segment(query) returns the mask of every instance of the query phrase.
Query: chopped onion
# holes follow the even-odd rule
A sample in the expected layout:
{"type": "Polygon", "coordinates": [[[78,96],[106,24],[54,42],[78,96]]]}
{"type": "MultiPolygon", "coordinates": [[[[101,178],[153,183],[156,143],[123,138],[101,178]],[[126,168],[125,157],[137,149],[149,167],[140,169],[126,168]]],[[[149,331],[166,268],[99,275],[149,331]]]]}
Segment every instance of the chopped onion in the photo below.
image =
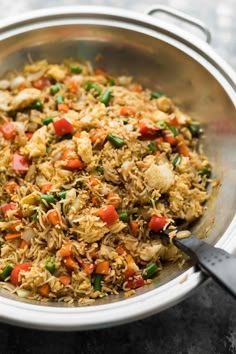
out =
{"type": "Polygon", "coordinates": [[[88,116],[84,116],[81,120],[82,123],[90,123],[92,119],[90,115],[86,115],[88,116]]]}
{"type": "Polygon", "coordinates": [[[21,76],[18,76],[12,80],[10,86],[11,84],[11,89],[15,89],[21,85],[21,84],[25,82],[25,78],[21,76]]]}
{"type": "Polygon", "coordinates": [[[34,73],[30,73],[27,77],[27,80],[30,81],[35,81],[41,78],[43,75],[45,71],[45,69],[43,69],[34,73]]]}
{"type": "Polygon", "coordinates": [[[29,296],[30,295],[30,291],[29,290],[21,289],[17,289],[16,292],[19,297],[24,298],[29,296]]]}
{"type": "Polygon", "coordinates": [[[9,88],[10,84],[11,83],[7,80],[0,80],[0,88],[1,90],[5,90],[9,88]]]}
{"type": "Polygon", "coordinates": [[[31,240],[35,235],[35,233],[33,229],[31,228],[27,228],[29,229],[26,229],[23,233],[21,238],[25,240],[28,244],[32,241],[31,240]]]}

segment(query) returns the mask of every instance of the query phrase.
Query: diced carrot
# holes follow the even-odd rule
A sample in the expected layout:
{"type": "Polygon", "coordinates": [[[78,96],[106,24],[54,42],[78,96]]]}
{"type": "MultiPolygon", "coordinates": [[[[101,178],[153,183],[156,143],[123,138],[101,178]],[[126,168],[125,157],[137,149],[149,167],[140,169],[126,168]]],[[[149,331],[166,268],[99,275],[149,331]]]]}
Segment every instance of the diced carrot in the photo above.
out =
{"type": "Polygon", "coordinates": [[[67,243],[64,243],[62,247],[59,251],[59,252],[62,258],[63,256],[63,258],[70,257],[72,254],[72,244],[69,242],[65,242],[67,243]]]}
{"type": "Polygon", "coordinates": [[[21,233],[17,233],[13,234],[9,234],[5,236],[5,240],[8,241],[17,239],[21,238],[21,233]]]}
{"type": "Polygon", "coordinates": [[[44,195],[45,194],[52,188],[52,183],[46,183],[42,185],[41,191],[44,195]]]}
{"type": "Polygon", "coordinates": [[[154,141],[156,144],[156,145],[160,144],[164,141],[163,137],[159,137],[154,140],[154,141]]]}
{"type": "Polygon", "coordinates": [[[95,186],[99,184],[97,183],[99,183],[97,179],[93,177],[89,178],[89,181],[91,186],[95,186]]]}
{"type": "Polygon", "coordinates": [[[96,70],[95,68],[94,74],[97,75],[105,75],[105,73],[103,69],[101,68],[97,68],[96,70]]]}
{"type": "Polygon", "coordinates": [[[78,265],[76,261],[71,257],[67,257],[64,259],[64,263],[67,268],[71,270],[72,270],[76,269],[78,265]]]}
{"type": "Polygon", "coordinates": [[[18,91],[21,91],[25,89],[26,88],[26,84],[24,83],[20,84],[18,87],[18,91]]]}
{"type": "Polygon", "coordinates": [[[121,255],[125,253],[125,249],[121,246],[118,246],[116,249],[116,253],[119,255],[121,255]]]}
{"type": "Polygon", "coordinates": [[[89,252],[88,253],[91,258],[95,258],[97,254],[98,250],[99,249],[95,248],[91,251],[89,252]]]}
{"type": "Polygon", "coordinates": [[[92,196],[92,205],[94,206],[98,206],[99,202],[98,198],[94,196],[92,196]]]}
{"type": "Polygon", "coordinates": [[[18,226],[22,223],[20,221],[16,221],[18,222],[11,223],[8,228],[10,232],[11,231],[13,233],[17,233],[18,229],[17,231],[17,226],[18,226]]]}
{"type": "Polygon", "coordinates": [[[116,222],[119,218],[119,216],[115,209],[113,205],[109,205],[105,208],[103,208],[99,209],[98,214],[103,221],[108,225],[106,226],[110,226],[116,222]]]}
{"type": "Polygon", "coordinates": [[[15,182],[13,181],[8,183],[4,186],[4,188],[5,190],[10,193],[13,193],[18,186],[19,185],[15,182]]]}
{"type": "Polygon", "coordinates": [[[60,103],[59,105],[58,103],[57,109],[58,107],[58,111],[66,113],[69,111],[69,106],[68,105],[64,103],[60,103]]]}
{"type": "Polygon", "coordinates": [[[85,165],[79,158],[74,159],[68,160],[67,164],[64,166],[66,169],[73,170],[82,169],[86,166],[85,165]]]}
{"type": "Polygon", "coordinates": [[[130,90],[133,92],[135,92],[139,93],[143,90],[142,89],[141,85],[140,85],[136,84],[138,85],[133,85],[130,90]]]}
{"type": "Polygon", "coordinates": [[[47,215],[48,219],[53,225],[57,225],[60,224],[61,220],[61,218],[58,210],[52,210],[48,211],[47,215]]]}
{"type": "Polygon", "coordinates": [[[39,291],[40,295],[45,296],[43,297],[48,297],[48,296],[50,292],[50,287],[48,283],[45,284],[39,288],[39,291]]]}
{"type": "Polygon", "coordinates": [[[33,134],[34,133],[28,132],[25,133],[25,134],[28,140],[30,140],[32,138],[33,134]]]}
{"type": "Polygon", "coordinates": [[[81,132],[76,132],[74,135],[74,137],[80,138],[81,134],[81,132]]]}
{"type": "Polygon", "coordinates": [[[133,220],[131,220],[130,223],[131,230],[133,235],[136,237],[138,234],[138,232],[139,226],[137,222],[133,220]]]}
{"type": "Polygon", "coordinates": [[[78,81],[71,79],[69,82],[69,90],[73,93],[78,93],[79,87],[79,85],[78,81]]]}
{"type": "Polygon", "coordinates": [[[97,130],[91,137],[91,139],[90,137],[92,143],[95,144],[95,143],[97,144],[101,144],[101,145],[105,142],[106,136],[104,132],[104,131],[97,130]]]}
{"type": "Polygon", "coordinates": [[[69,275],[63,275],[59,277],[60,282],[65,286],[69,285],[71,282],[71,276],[69,275]]]}
{"type": "Polygon", "coordinates": [[[170,144],[171,145],[175,145],[177,143],[177,139],[176,138],[170,130],[164,130],[162,133],[164,141],[170,144]]]}
{"type": "Polygon", "coordinates": [[[121,108],[120,113],[123,116],[133,116],[136,114],[136,110],[133,107],[125,106],[121,108]]]}
{"type": "Polygon", "coordinates": [[[68,160],[76,158],[76,154],[74,150],[70,148],[68,148],[64,150],[60,158],[60,160],[68,160]]]}
{"type": "Polygon", "coordinates": [[[179,137],[178,140],[177,149],[179,153],[185,157],[189,157],[190,153],[190,152],[187,146],[185,141],[184,140],[184,139],[179,137]]]}
{"type": "Polygon", "coordinates": [[[117,209],[119,206],[121,201],[120,197],[116,194],[112,192],[109,192],[107,196],[107,202],[111,205],[112,205],[117,209]]]}
{"type": "Polygon", "coordinates": [[[124,272],[124,276],[126,279],[133,275],[137,270],[137,266],[132,256],[128,254],[126,257],[127,267],[127,268],[124,272]]]}
{"type": "Polygon", "coordinates": [[[106,275],[109,274],[109,267],[110,265],[108,261],[101,261],[103,262],[99,262],[96,267],[96,271],[95,269],[96,274],[102,274],[106,275]]]}
{"type": "Polygon", "coordinates": [[[81,267],[82,265],[82,267],[85,271],[87,275],[89,275],[93,273],[95,267],[94,264],[86,262],[82,262],[81,267]]]}
{"type": "Polygon", "coordinates": [[[32,264],[30,263],[23,263],[16,265],[12,271],[10,277],[10,282],[14,285],[20,285],[22,280],[21,279],[20,272],[23,271],[29,271],[29,270],[32,266],[32,264]]]}
{"type": "Polygon", "coordinates": [[[24,240],[22,239],[21,243],[20,244],[20,249],[23,249],[28,246],[28,243],[24,240]]]}
{"type": "Polygon", "coordinates": [[[170,119],[170,124],[173,126],[178,127],[180,125],[178,120],[176,116],[174,116],[174,117],[170,119]]]}

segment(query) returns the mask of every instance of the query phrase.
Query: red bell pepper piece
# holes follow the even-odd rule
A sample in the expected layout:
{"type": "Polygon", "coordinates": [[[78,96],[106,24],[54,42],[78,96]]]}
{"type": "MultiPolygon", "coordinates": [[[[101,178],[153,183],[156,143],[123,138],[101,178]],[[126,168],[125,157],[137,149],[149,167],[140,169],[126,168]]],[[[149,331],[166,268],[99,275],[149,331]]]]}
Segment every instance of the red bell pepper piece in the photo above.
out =
{"type": "Polygon", "coordinates": [[[133,289],[144,286],[145,284],[144,280],[141,275],[139,275],[134,278],[135,279],[128,280],[126,287],[132,289],[133,289]]]}
{"type": "Polygon", "coordinates": [[[21,278],[19,276],[20,271],[22,270],[26,271],[30,269],[32,266],[32,264],[30,263],[23,263],[21,264],[17,264],[19,265],[15,266],[11,273],[10,277],[10,281],[12,284],[17,286],[21,284],[21,278]]]}
{"type": "Polygon", "coordinates": [[[67,119],[63,118],[59,120],[53,122],[53,125],[57,135],[60,137],[61,137],[66,134],[74,132],[72,131],[74,130],[72,125],[67,119]]]}
{"type": "Polygon", "coordinates": [[[115,209],[113,205],[110,205],[105,208],[99,209],[98,214],[103,221],[108,225],[106,226],[110,226],[116,222],[119,218],[119,216],[115,209]]]}
{"type": "MultiPolygon", "coordinates": [[[[11,203],[3,205],[1,208],[1,209],[3,216],[6,216],[6,213],[10,210],[17,210],[18,208],[18,204],[16,203],[11,202],[11,203]]],[[[14,215],[19,218],[22,218],[23,216],[22,212],[21,211],[17,211],[14,215]]]]}
{"type": "Polygon", "coordinates": [[[13,170],[21,172],[27,172],[29,168],[29,160],[24,156],[14,152],[12,162],[12,166],[13,170]]]}
{"type": "Polygon", "coordinates": [[[160,127],[156,126],[153,122],[149,122],[145,121],[146,122],[141,122],[139,126],[139,131],[140,133],[143,138],[151,138],[149,139],[156,137],[156,132],[160,130],[160,127]]]}
{"type": "Polygon", "coordinates": [[[177,143],[177,139],[176,138],[171,131],[172,130],[165,130],[162,132],[163,140],[171,145],[175,145],[177,143]]]}
{"type": "Polygon", "coordinates": [[[14,138],[16,134],[16,131],[14,125],[11,123],[6,123],[1,126],[0,131],[2,132],[3,136],[6,140],[10,140],[14,138]]]}
{"type": "Polygon", "coordinates": [[[161,217],[156,215],[153,215],[151,218],[150,223],[149,221],[148,227],[155,232],[157,232],[163,229],[163,228],[166,224],[167,223],[167,219],[165,217],[161,217]]]}
{"type": "Polygon", "coordinates": [[[41,78],[33,82],[33,87],[37,89],[42,90],[46,87],[51,85],[50,81],[49,79],[45,77],[41,77],[41,78]]]}

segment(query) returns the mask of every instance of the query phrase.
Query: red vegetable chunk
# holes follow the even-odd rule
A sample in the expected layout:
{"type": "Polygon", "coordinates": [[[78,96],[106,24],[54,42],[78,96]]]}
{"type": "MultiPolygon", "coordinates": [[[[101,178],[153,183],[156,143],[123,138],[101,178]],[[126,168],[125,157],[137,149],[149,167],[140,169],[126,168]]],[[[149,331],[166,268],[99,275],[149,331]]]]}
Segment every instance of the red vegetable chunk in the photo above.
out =
{"type": "Polygon", "coordinates": [[[100,217],[107,225],[107,226],[111,226],[115,221],[119,219],[119,216],[115,209],[113,205],[109,205],[107,208],[103,209],[103,208],[98,211],[98,213],[100,217]]]}
{"type": "Polygon", "coordinates": [[[126,287],[128,288],[133,289],[144,286],[145,284],[144,280],[141,275],[138,276],[133,279],[129,280],[128,281],[126,287]]]}
{"type": "Polygon", "coordinates": [[[1,126],[0,130],[3,135],[3,136],[6,140],[10,140],[14,138],[16,134],[16,131],[14,125],[11,123],[6,123],[1,126]]]}
{"type": "Polygon", "coordinates": [[[151,122],[141,122],[139,126],[139,131],[142,137],[145,138],[154,138],[156,135],[157,131],[161,130],[160,129],[160,127],[156,126],[151,122]]]}
{"type": "Polygon", "coordinates": [[[29,167],[29,162],[27,158],[27,157],[24,156],[14,152],[12,162],[12,166],[13,170],[21,172],[27,172],[29,167]]]}
{"type": "MultiPolygon", "coordinates": [[[[3,205],[1,208],[1,209],[3,216],[6,216],[6,213],[10,210],[17,210],[18,208],[18,204],[16,203],[11,202],[11,203],[3,205]]],[[[21,211],[17,211],[14,215],[19,218],[22,218],[23,216],[22,212],[21,211]]]]}
{"type": "Polygon", "coordinates": [[[20,271],[22,270],[26,271],[30,269],[32,266],[32,264],[30,263],[23,263],[21,264],[17,264],[19,265],[15,266],[11,273],[10,277],[10,281],[12,284],[17,286],[21,284],[21,278],[19,276],[20,271]]]}
{"type": "Polygon", "coordinates": [[[33,82],[34,89],[35,88],[41,90],[42,90],[46,87],[51,85],[50,81],[49,79],[45,77],[41,77],[41,78],[33,82]]]}
{"type": "Polygon", "coordinates": [[[150,229],[154,231],[155,232],[157,232],[163,229],[163,228],[166,224],[167,223],[167,219],[164,217],[162,217],[154,215],[151,219],[148,225],[150,229]]]}
{"type": "Polygon", "coordinates": [[[58,120],[54,122],[53,121],[54,128],[56,132],[56,134],[60,137],[64,136],[65,134],[72,133],[74,129],[73,128],[72,124],[67,120],[65,118],[61,118],[63,119],[58,120]]]}

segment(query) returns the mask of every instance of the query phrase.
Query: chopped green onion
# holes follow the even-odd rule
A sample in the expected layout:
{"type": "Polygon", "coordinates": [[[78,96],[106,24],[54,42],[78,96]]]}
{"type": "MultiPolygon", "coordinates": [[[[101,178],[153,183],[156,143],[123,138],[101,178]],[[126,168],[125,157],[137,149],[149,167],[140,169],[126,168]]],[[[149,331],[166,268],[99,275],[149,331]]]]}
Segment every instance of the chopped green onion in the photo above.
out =
{"type": "Polygon", "coordinates": [[[100,100],[100,101],[106,105],[106,106],[108,105],[110,100],[112,96],[111,92],[108,88],[103,94],[100,100]]]}
{"type": "Polygon", "coordinates": [[[170,125],[169,128],[169,130],[173,133],[174,137],[178,135],[178,131],[177,131],[176,127],[170,125]]]}
{"type": "Polygon", "coordinates": [[[104,173],[104,168],[101,166],[97,166],[95,170],[97,170],[95,171],[103,175],[104,173]]]}
{"type": "Polygon", "coordinates": [[[163,96],[163,94],[159,92],[152,92],[151,95],[151,99],[157,99],[163,96]]]}
{"type": "Polygon", "coordinates": [[[43,102],[39,99],[36,100],[32,103],[31,108],[39,111],[42,111],[43,107],[43,102]]]}
{"type": "Polygon", "coordinates": [[[56,104],[57,106],[63,102],[64,102],[64,97],[61,95],[57,95],[56,98],[56,104]]]}
{"type": "Polygon", "coordinates": [[[64,135],[60,138],[60,141],[72,139],[73,138],[73,134],[69,133],[64,135]]]}
{"type": "Polygon", "coordinates": [[[158,203],[159,199],[158,197],[153,197],[155,198],[151,198],[150,202],[151,200],[151,203],[157,204],[155,203],[158,203]]]}
{"type": "Polygon", "coordinates": [[[200,125],[196,123],[197,124],[193,123],[188,126],[190,127],[188,127],[193,137],[199,137],[200,133],[200,125]]]}
{"type": "Polygon", "coordinates": [[[65,199],[67,191],[62,191],[58,193],[58,195],[60,198],[61,199],[65,199]]]}
{"type": "Polygon", "coordinates": [[[94,290],[97,291],[101,291],[101,282],[103,278],[103,275],[101,274],[96,274],[94,280],[94,290]]]}
{"type": "Polygon", "coordinates": [[[44,200],[48,203],[52,203],[56,200],[55,199],[54,195],[48,194],[41,194],[40,199],[43,200],[44,200]]]}
{"type": "Polygon", "coordinates": [[[166,122],[164,121],[157,121],[156,124],[159,128],[160,126],[160,129],[165,129],[166,127],[166,122]]]}
{"type": "Polygon", "coordinates": [[[211,176],[211,170],[208,168],[207,167],[203,168],[200,172],[199,175],[202,177],[206,176],[208,178],[212,177],[211,176]]]}
{"type": "Polygon", "coordinates": [[[151,142],[148,146],[148,147],[151,152],[155,152],[157,149],[157,147],[155,143],[153,142],[151,142]]]}
{"type": "Polygon", "coordinates": [[[96,96],[101,94],[101,90],[100,87],[93,83],[88,81],[88,82],[85,83],[84,87],[86,91],[90,91],[92,89],[95,91],[96,95],[96,96]]]}
{"type": "Polygon", "coordinates": [[[69,64],[69,69],[73,72],[78,74],[82,73],[82,68],[79,67],[79,66],[71,64],[70,66],[69,64]]]}
{"type": "Polygon", "coordinates": [[[129,124],[129,121],[128,120],[124,120],[123,123],[125,125],[129,124]]]}
{"type": "Polygon", "coordinates": [[[43,122],[44,125],[48,125],[53,122],[53,118],[52,117],[48,117],[44,119],[43,122]]]}
{"type": "Polygon", "coordinates": [[[133,213],[135,214],[132,214],[132,220],[134,220],[138,219],[138,215],[139,216],[137,213],[133,213]]]}
{"type": "Polygon", "coordinates": [[[123,139],[119,137],[112,134],[109,134],[107,137],[108,140],[113,146],[118,148],[123,146],[124,144],[125,143],[123,139]]]}
{"type": "Polygon", "coordinates": [[[50,93],[54,95],[55,94],[60,90],[61,86],[61,84],[59,83],[55,83],[57,84],[52,85],[50,89],[50,93]]]}
{"type": "Polygon", "coordinates": [[[119,221],[120,220],[124,222],[128,222],[129,220],[129,216],[127,212],[118,212],[119,217],[119,221]]]}
{"type": "Polygon", "coordinates": [[[56,268],[55,262],[50,258],[48,258],[46,262],[45,267],[51,274],[53,274],[56,268]]]}
{"type": "Polygon", "coordinates": [[[0,280],[5,280],[11,273],[13,269],[13,267],[11,265],[7,264],[4,268],[2,272],[0,274],[0,280]]]}
{"type": "Polygon", "coordinates": [[[144,270],[142,274],[142,277],[145,279],[151,278],[158,270],[158,268],[155,263],[150,263],[144,270]]]}
{"type": "Polygon", "coordinates": [[[174,167],[175,168],[181,161],[182,157],[179,153],[174,159],[172,163],[174,167]]]}
{"type": "Polygon", "coordinates": [[[38,221],[38,212],[37,211],[33,214],[32,219],[34,221],[38,221]]]}
{"type": "Polygon", "coordinates": [[[116,85],[115,84],[115,83],[114,79],[110,78],[108,78],[107,81],[107,85],[112,86],[116,85]]]}

